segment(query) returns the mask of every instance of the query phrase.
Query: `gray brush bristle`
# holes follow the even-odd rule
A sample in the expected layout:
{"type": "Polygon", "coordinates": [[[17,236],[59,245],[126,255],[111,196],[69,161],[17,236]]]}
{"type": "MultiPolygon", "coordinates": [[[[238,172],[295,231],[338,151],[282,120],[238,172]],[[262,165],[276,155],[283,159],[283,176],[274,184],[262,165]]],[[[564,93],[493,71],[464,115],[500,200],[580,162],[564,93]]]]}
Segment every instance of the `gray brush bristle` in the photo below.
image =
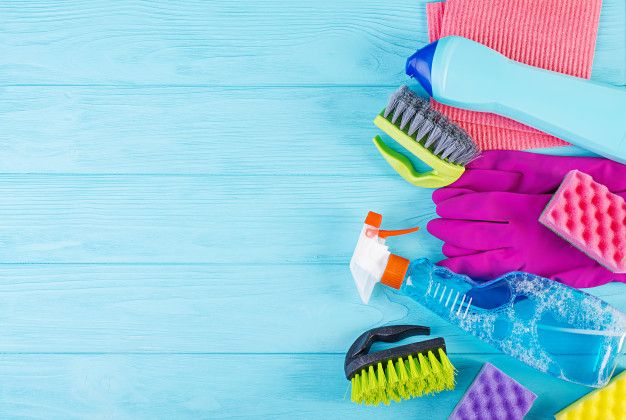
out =
{"type": "Polygon", "coordinates": [[[382,115],[437,156],[450,162],[464,166],[479,155],[480,149],[465,131],[442,114],[431,107],[428,101],[423,99],[410,90],[407,86],[403,85],[397,91],[392,94],[382,115]]]}

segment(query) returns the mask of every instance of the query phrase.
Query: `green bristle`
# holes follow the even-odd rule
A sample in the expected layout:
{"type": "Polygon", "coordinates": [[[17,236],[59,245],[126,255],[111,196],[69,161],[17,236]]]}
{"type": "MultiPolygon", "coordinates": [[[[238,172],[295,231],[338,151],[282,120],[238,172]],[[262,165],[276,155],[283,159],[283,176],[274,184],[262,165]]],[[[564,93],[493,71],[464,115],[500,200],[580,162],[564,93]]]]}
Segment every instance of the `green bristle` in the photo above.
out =
{"type": "Polygon", "coordinates": [[[357,403],[361,401],[357,398],[360,392],[360,385],[359,374],[356,374],[351,380],[351,401],[357,403]]]}
{"type": "Polygon", "coordinates": [[[422,378],[425,384],[424,389],[424,394],[429,394],[433,392],[433,381],[432,374],[429,361],[421,354],[419,354],[418,357],[419,364],[422,378]]]}
{"type": "Polygon", "coordinates": [[[398,402],[404,399],[408,399],[442,391],[454,389],[454,381],[455,369],[442,349],[438,349],[437,353],[438,357],[430,350],[427,355],[419,354],[415,357],[408,355],[406,359],[398,358],[395,362],[391,360],[378,363],[362,370],[351,379],[352,387],[351,398],[353,402],[369,405],[378,405],[382,403],[389,405],[392,400],[398,402]]]}
{"type": "Polygon", "coordinates": [[[442,348],[438,349],[439,357],[442,365],[443,375],[442,375],[445,381],[445,390],[453,390],[455,387],[455,376],[456,370],[452,364],[442,348]]]}
{"type": "Polygon", "coordinates": [[[422,353],[418,354],[418,359],[421,375],[423,379],[427,379],[431,372],[430,371],[430,367],[428,362],[424,357],[422,353]]]}
{"type": "Polygon", "coordinates": [[[399,379],[402,384],[404,384],[409,380],[409,376],[402,358],[398,358],[395,365],[395,369],[398,375],[399,379]]]}
{"type": "Polygon", "coordinates": [[[362,391],[362,400],[365,404],[369,404],[369,400],[374,393],[375,388],[375,384],[373,384],[373,381],[376,381],[374,371],[371,365],[367,370],[363,369],[362,374],[364,379],[362,391]]]}
{"type": "Polygon", "coordinates": [[[369,366],[368,373],[367,393],[373,393],[376,391],[377,387],[377,381],[375,373],[373,366],[369,366]]]}
{"type": "Polygon", "coordinates": [[[383,403],[387,405],[389,404],[389,400],[386,396],[387,383],[387,379],[384,371],[382,363],[379,362],[377,365],[378,387],[376,394],[377,396],[373,402],[375,404],[382,399],[383,403]]]}
{"type": "Polygon", "coordinates": [[[424,392],[425,384],[421,371],[418,367],[417,363],[413,357],[409,354],[407,363],[408,365],[408,370],[411,376],[411,380],[412,394],[417,397],[421,396],[424,392]]]}
{"type": "Polygon", "coordinates": [[[421,377],[415,361],[411,354],[408,357],[409,370],[413,378],[419,378],[421,377]]]}
{"type": "Polygon", "coordinates": [[[362,370],[361,373],[361,381],[359,401],[363,402],[367,393],[367,387],[368,381],[367,374],[366,370],[362,370]]]}
{"type": "Polygon", "coordinates": [[[378,362],[377,367],[378,386],[381,390],[386,388],[386,384],[387,382],[385,373],[383,368],[382,363],[378,362]]]}
{"type": "Polygon", "coordinates": [[[407,399],[411,398],[411,394],[409,391],[409,387],[407,386],[409,378],[402,358],[398,358],[395,364],[395,368],[398,375],[399,381],[397,389],[398,393],[402,399],[407,399]]]}
{"type": "Polygon", "coordinates": [[[391,387],[395,387],[398,381],[398,378],[392,360],[389,360],[387,364],[387,368],[386,373],[388,380],[388,381],[391,386],[391,387]]]}
{"type": "Polygon", "coordinates": [[[386,395],[388,399],[398,402],[402,399],[397,391],[398,389],[399,380],[392,360],[387,361],[387,365],[385,373],[387,378],[388,384],[386,391],[386,395]]]}
{"type": "Polygon", "coordinates": [[[443,377],[443,370],[441,365],[432,351],[428,351],[428,359],[431,367],[432,375],[431,373],[432,383],[432,392],[438,392],[442,391],[445,387],[445,381],[443,377]]]}

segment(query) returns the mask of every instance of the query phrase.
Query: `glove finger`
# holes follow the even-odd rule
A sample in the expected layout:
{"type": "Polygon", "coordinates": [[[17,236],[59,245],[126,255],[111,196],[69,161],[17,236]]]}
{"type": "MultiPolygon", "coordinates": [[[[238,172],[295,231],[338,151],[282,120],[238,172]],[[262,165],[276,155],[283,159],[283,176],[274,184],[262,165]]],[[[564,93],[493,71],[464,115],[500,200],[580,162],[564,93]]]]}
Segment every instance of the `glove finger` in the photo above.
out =
{"type": "Polygon", "coordinates": [[[443,266],[459,274],[464,274],[474,279],[483,281],[492,280],[504,274],[514,271],[518,271],[520,268],[513,258],[514,254],[509,248],[487,251],[467,256],[456,257],[443,260],[436,264],[443,266]]]}
{"type": "Polygon", "coordinates": [[[525,205],[524,201],[528,202],[535,197],[520,194],[501,192],[496,193],[492,192],[479,192],[481,193],[466,194],[453,197],[439,203],[436,208],[436,212],[440,217],[454,219],[481,221],[502,222],[508,222],[512,210],[516,209],[523,210],[525,205]]]}
{"type": "MultiPolygon", "coordinates": [[[[435,211],[439,217],[451,219],[503,223],[536,223],[552,197],[550,194],[525,194],[509,192],[483,192],[469,193],[465,190],[458,190],[449,188],[449,192],[442,191],[437,197],[442,200],[437,203],[435,211]]],[[[626,200],[626,191],[616,194],[626,200]]]]}
{"type": "Polygon", "coordinates": [[[586,288],[599,286],[613,281],[626,283],[626,274],[613,273],[609,270],[596,263],[587,266],[574,268],[570,270],[550,275],[549,278],[575,288],[586,288]]]}
{"type": "Polygon", "coordinates": [[[486,150],[464,167],[467,169],[488,169],[502,171],[508,171],[519,172],[519,168],[527,169],[535,163],[532,162],[528,162],[538,155],[535,153],[525,152],[514,150],[486,150]]]}
{"type": "Polygon", "coordinates": [[[535,172],[540,172],[549,173],[558,176],[559,172],[563,174],[578,167],[589,167],[590,164],[584,162],[587,160],[596,158],[565,156],[557,156],[530,152],[510,150],[492,150],[483,152],[480,156],[468,164],[465,168],[478,169],[486,169],[524,173],[529,170],[535,170],[535,172]]]}
{"type": "Polygon", "coordinates": [[[444,243],[442,247],[442,253],[448,258],[472,255],[472,254],[476,253],[476,250],[469,249],[458,247],[448,243],[444,243]]]}
{"type": "Polygon", "coordinates": [[[469,163],[466,167],[466,172],[476,169],[485,170],[492,170],[522,174],[521,179],[516,191],[527,193],[549,193],[557,189],[565,175],[570,171],[576,169],[592,176],[596,181],[605,185],[613,192],[621,192],[626,191],[626,165],[621,164],[604,158],[571,156],[557,156],[517,151],[484,151],[480,157],[469,163]]]}
{"type": "Polygon", "coordinates": [[[511,246],[512,235],[509,224],[503,223],[498,223],[445,219],[432,219],[427,225],[427,230],[433,235],[446,243],[456,247],[479,251],[483,251],[497,249],[511,246]]]}
{"type": "Polygon", "coordinates": [[[437,190],[433,192],[432,197],[433,202],[437,205],[442,202],[455,197],[476,192],[470,189],[449,187],[445,187],[437,190]]]}
{"type": "Polygon", "coordinates": [[[517,191],[518,187],[524,178],[523,174],[516,172],[485,169],[467,169],[459,179],[447,187],[462,188],[476,192],[487,191],[517,191]]]}

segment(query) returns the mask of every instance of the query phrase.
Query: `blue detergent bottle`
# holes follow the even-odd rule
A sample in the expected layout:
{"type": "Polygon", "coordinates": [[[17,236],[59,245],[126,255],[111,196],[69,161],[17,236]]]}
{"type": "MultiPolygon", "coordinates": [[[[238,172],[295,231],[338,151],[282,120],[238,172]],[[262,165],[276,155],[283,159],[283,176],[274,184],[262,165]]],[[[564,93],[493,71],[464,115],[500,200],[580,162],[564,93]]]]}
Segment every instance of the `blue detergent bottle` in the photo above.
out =
{"type": "Polygon", "coordinates": [[[511,60],[494,50],[472,40],[456,36],[446,36],[424,47],[407,59],[406,73],[417,80],[431,97],[443,104],[474,111],[495,113],[512,119],[558,137],[575,145],[622,163],[626,163],[626,89],[542,69],[511,60]]]}
{"type": "Polygon", "coordinates": [[[386,237],[411,231],[386,231],[380,229],[383,216],[370,212],[366,220],[350,264],[351,271],[363,302],[367,303],[375,285],[379,282],[396,289],[455,325],[505,353],[541,371],[565,380],[592,387],[605,387],[613,374],[626,334],[626,315],[600,299],[584,292],[536,275],[519,272],[512,272],[490,282],[479,283],[466,276],[457,274],[445,268],[436,266],[426,259],[418,259],[412,262],[389,252],[385,242],[386,237]]]}

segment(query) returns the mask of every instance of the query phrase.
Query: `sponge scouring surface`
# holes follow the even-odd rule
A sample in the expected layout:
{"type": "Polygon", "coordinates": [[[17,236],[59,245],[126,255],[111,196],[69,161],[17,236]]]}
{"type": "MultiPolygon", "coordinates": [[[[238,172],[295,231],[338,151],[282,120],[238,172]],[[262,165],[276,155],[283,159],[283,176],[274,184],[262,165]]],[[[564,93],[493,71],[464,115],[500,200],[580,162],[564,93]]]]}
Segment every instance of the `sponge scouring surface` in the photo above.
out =
{"type": "Polygon", "coordinates": [[[523,419],[532,406],[537,396],[490,363],[486,363],[455,408],[449,418],[453,420],[468,420],[472,419],[487,420],[508,420],[523,419]]]}
{"type": "Polygon", "coordinates": [[[603,388],[594,391],[588,394],[555,415],[557,420],[621,420],[626,419],[626,371],[615,376],[609,384],[603,388]]]}
{"type": "Polygon", "coordinates": [[[610,192],[607,187],[593,180],[592,176],[573,169],[565,176],[561,185],[548,204],[538,221],[599,263],[615,273],[626,273],[626,203],[623,198],[610,192]]]}

